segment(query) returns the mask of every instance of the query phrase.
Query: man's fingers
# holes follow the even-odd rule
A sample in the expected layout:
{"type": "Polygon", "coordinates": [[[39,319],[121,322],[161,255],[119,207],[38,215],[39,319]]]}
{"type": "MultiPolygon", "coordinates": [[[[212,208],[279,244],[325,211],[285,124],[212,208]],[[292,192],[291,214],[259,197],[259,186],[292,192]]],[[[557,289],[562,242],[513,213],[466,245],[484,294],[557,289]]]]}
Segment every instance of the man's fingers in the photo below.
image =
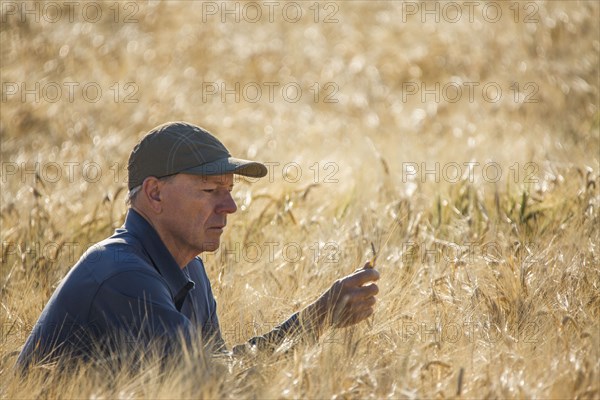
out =
{"type": "Polygon", "coordinates": [[[350,293],[353,299],[357,299],[361,301],[367,298],[375,296],[379,293],[379,289],[375,282],[367,285],[349,289],[348,293],[350,293]]]}
{"type": "Polygon", "coordinates": [[[364,300],[360,303],[365,307],[372,307],[376,304],[376,300],[377,301],[375,297],[369,297],[364,300]]]}
{"type": "Polygon", "coordinates": [[[336,281],[327,293],[323,297],[327,302],[327,308],[330,320],[332,324],[339,327],[352,325],[361,321],[373,314],[376,301],[375,296],[379,293],[379,288],[374,282],[378,280],[380,276],[379,272],[372,268],[368,268],[369,263],[364,268],[356,271],[352,274],[336,281]]]}
{"type": "Polygon", "coordinates": [[[347,297],[347,301],[341,306],[345,308],[343,312],[351,316],[355,316],[359,314],[368,309],[373,309],[377,301],[374,296],[361,297],[355,294],[355,295],[347,297]]]}
{"type": "Polygon", "coordinates": [[[350,298],[348,302],[347,303],[350,308],[354,311],[355,310],[359,310],[368,307],[373,307],[376,303],[376,297],[372,296],[362,297],[355,296],[351,298],[350,298]]]}
{"type": "Polygon", "coordinates": [[[365,284],[365,283],[375,281],[379,279],[380,275],[378,271],[374,269],[371,268],[367,269],[363,269],[359,270],[353,274],[343,279],[346,286],[355,287],[359,287],[365,284]]]}

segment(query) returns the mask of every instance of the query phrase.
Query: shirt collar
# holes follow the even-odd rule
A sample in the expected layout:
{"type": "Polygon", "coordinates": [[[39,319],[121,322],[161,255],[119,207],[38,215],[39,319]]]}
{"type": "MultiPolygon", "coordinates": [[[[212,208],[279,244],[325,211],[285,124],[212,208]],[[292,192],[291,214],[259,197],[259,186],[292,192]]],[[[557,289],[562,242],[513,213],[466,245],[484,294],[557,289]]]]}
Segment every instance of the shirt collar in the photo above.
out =
{"type": "MultiPolygon", "coordinates": [[[[181,303],[189,291],[194,287],[194,283],[184,273],[160,238],[157,232],[145,218],[133,209],[130,208],[125,219],[124,228],[139,241],[155,267],[161,275],[166,281],[172,294],[176,304],[181,303]]],[[[179,310],[182,305],[178,305],[179,310]]]]}

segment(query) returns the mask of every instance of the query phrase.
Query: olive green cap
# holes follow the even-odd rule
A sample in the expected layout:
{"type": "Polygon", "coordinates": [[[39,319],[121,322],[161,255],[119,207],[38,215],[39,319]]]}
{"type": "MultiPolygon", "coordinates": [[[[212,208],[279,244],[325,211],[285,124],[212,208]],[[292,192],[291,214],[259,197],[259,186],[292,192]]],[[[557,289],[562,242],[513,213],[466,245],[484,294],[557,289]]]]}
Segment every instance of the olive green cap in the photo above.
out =
{"type": "Polygon", "coordinates": [[[131,152],[128,163],[128,186],[130,190],[142,184],[147,177],[152,176],[159,178],[180,173],[203,175],[219,175],[232,173],[250,177],[264,177],[267,173],[267,167],[261,163],[232,157],[224,145],[215,137],[203,128],[184,122],[170,122],[154,128],[146,134],[131,152]]]}

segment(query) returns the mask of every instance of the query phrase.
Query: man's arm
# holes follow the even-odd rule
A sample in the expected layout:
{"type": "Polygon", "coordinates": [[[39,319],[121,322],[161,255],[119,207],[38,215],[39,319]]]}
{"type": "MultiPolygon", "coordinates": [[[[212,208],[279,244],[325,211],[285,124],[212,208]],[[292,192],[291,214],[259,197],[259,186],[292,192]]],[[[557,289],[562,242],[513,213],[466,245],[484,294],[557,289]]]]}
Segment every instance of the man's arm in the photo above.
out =
{"type": "Polygon", "coordinates": [[[372,268],[368,262],[364,267],[345,277],[338,280],[314,302],[265,335],[251,338],[247,343],[233,347],[234,354],[244,353],[252,349],[273,351],[287,339],[311,340],[316,341],[328,327],[346,327],[361,322],[373,314],[376,301],[375,297],[379,290],[375,283],[370,283],[379,279],[379,272],[372,268]]]}

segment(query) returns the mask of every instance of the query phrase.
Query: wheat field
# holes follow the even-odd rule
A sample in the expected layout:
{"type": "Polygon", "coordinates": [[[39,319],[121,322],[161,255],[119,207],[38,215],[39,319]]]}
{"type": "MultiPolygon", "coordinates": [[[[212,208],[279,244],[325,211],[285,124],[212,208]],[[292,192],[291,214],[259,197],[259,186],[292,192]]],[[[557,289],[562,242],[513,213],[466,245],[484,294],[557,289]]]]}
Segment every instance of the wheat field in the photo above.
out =
{"type": "Polygon", "coordinates": [[[600,7],[596,1],[462,2],[340,1],[312,2],[13,2],[1,1],[1,218],[0,397],[6,399],[47,398],[519,398],[600,399],[600,286],[599,209],[600,114],[599,108],[600,7]],[[238,179],[233,192],[239,211],[231,217],[218,251],[202,255],[219,305],[220,324],[229,347],[267,331],[310,302],[337,280],[365,263],[376,248],[381,279],[375,316],[355,327],[329,331],[315,344],[302,344],[273,354],[221,359],[193,349],[164,369],[150,359],[142,368],[111,371],[85,364],[69,375],[44,365],[23,378],[14,374],[15,358],[55,287],[88,246],[110,235],[125,220],[126,161],[134,144],[153,126],[178,119],[204,126],[220,138],[235,156],[265,161],[270,171],[262,180],[238,179]]]}

